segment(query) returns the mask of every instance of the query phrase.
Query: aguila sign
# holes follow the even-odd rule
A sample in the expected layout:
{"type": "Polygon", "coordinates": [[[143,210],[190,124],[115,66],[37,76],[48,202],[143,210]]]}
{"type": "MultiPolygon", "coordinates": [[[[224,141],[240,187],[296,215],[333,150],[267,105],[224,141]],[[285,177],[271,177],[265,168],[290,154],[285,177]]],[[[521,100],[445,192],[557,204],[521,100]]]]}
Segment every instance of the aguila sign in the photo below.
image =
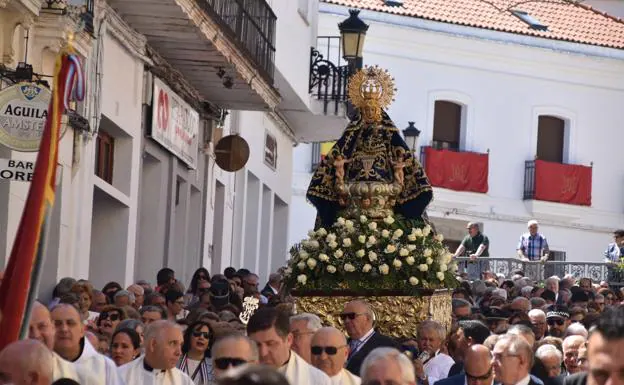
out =
{"type": "Polygon", "coordinates": [[[49,102],[51,98],[51,90],[33,83],[18,83],[18,84],[8,87],[0,91],[0,144],[17,151],[28,152],[34,152],[39,150],[40,142],[47,116],[47,110],[49,102]]]}

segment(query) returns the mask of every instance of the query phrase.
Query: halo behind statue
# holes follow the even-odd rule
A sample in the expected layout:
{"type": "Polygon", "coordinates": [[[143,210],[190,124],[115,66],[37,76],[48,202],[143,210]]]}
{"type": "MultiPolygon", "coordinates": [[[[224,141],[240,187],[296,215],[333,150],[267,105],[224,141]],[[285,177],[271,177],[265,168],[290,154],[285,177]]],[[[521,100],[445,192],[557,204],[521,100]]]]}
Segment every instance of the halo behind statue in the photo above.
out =
{"type": "Polygon", "coordinates": [[[356,72],[349,81],[348,88],[348,96],[354,106],[361,108],[370,106],[380,108],[386,108],[392,103],[396,90],[393,79],[387,70],[375,66],[373,67],[366,67],[356,72]]]}

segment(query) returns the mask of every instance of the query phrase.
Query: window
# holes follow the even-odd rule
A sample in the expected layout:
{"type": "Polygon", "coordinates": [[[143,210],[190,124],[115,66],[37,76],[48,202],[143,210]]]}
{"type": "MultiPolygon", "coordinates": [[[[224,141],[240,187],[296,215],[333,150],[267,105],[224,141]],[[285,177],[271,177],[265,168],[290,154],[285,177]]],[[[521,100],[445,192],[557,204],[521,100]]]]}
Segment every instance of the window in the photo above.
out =
{"type": "Polygon", "coordinates": [[[539,116],[538,123],[537,155],[537,159],[552,162],[563,163],[564,143],[565,121],[556,117],[550,116],[539,116]]]}
{"type": "Polygon", "coordinates": [[[307,21],[308,21],[309,11],[309,0],[298,0],[298,11],[301,16],[307,21]]]}
{"type": "Polygon", "coordinates": [[[112,185],[114,154],[114,138],[104,131],[100,130],[97,137],[96,142],[95,167],[95,174],[103,180],[112,185]]]}
{"type": "Polygon", "coordinates": [[[459,150],[460,144],[460,137],[462,121],[462,106],[453,102],[445,101],[435,101],[433,136],[433,140],[432,147],[439,149],[446,149],[459,150]]]}

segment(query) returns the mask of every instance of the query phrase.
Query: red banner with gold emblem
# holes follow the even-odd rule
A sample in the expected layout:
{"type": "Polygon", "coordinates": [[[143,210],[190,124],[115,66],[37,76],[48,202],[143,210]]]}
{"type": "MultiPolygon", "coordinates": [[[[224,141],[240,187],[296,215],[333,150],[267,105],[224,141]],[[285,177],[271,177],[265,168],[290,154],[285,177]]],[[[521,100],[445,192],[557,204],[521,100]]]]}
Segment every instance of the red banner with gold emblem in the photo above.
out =
{"type": "Polygon", "coordinates": [[[457,191],[463,191],[483,193],[487,193],[488,189],[488,181],[489,163],[488,154],[484,154],[471,152],[461,152],[446,150],[437,150],[431,147],[426,147],[424,152],[425,156],[425,170],[432,186],[445,188],[457,191]]]}
{"type": "Polygon", "coordinates": [[[535,160],[535,191],[534,198],[537,200],[557,202],[578,205],[591,206],[592,177],[592,168],[587,166],[563,164],[539,160],[535,160]]]}

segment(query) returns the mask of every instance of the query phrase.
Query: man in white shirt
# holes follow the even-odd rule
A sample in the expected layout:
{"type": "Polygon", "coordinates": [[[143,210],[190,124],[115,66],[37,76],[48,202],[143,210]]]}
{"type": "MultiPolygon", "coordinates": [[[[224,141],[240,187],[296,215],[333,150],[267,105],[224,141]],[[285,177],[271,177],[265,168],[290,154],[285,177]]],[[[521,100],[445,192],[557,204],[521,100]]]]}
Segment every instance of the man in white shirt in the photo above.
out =
{"type": "Polygon", "coordinates": [[[414,360],[415,372],[421,383],[428,385],[432,385],[439,380],[447,378],[450,370],[455,361],[449,356],[440,352],[441,346],[446,337],[446,330],[444,326],[437,322],[432,320],[427,320],[420,323],[417,331],[418,337],[417,341],[419,350],[422,355],[425,351],[429,357],[425,359],[418,359],[414,360]]]}
{"type": "Polygon", "coordinates": [[[330,378],[333,385],[361,385],[361,379],[344,368],[349,352],[349,350],[346,339],[343,333],[334,327],[326,327],[318,330],[314,335],[311,342],[311,362],[314,366],[327,374],[330,378]]]}
{"type": "Polygon", "coordinates": [[[20,340],[12,343],[6,346],[0,353],[0,383],[18,385],[48,385],[52,383],[53,379],[53,369],[54,363],[52,352],[44,345],[41,342],[33,340],[20,340]]]}
{"type": "Polygon", "coordinates": [[[530,370],[532,366],[533,358],[533,351],[531,347],[524,338],[516,335],[506,334],[499,338],[493,350],[493,358],[492,363],[495,375],[496,381],[502,385],[537,385],[530,376],[530,370]]]}
{"type": "Polygon", "coordinates": [[[265,307],[256,311],[247,324],[247,333],[250,339],[257,343],[260,363],[272,367],[285,376],[291,385],[330,385],[331,381],[327,375],[318,369],[310,365],[291,349],[293,336],[290,332],[289,315],[272,307],[265,307]]]}
{"type": "Polygon", "coordinates": [[[141,357],[124,365],[119,368],[119,373],[124,382],[129,385],[194,385],[193,380],[175,367],[178,362],[181,355],[181,348],[184,341],[181,327],[170,321],[162,320],[151,323],[146,329],[144,338],[145,354],[141,357]]]}
{"type": "Polygon", "coordinates": [[[290,317],[290,331],[293,335],[293,339],[292,350],[294,351],[307,362],[311,364],[311,359],[310,348],[313,335],[322,327],[322,322],[317,315],[309,313],[302,313],[290,317]]]}
{"type": "Polygon", "coordinates": [[[112,385],[123,384],[120,379],[117,373],[116,366],[112,360],[98,353],[88,340],[85,337],[85,327],[80,318],[78,311],[72,305],[66,304],[59,304],[51,311],[51,317],[54,323],[56,331],[54,347],[55,352],[60,355],[63,359],[74,363],[75,367],[80,370],[88,371],[96,381],[89,383],[112,385]]]}

